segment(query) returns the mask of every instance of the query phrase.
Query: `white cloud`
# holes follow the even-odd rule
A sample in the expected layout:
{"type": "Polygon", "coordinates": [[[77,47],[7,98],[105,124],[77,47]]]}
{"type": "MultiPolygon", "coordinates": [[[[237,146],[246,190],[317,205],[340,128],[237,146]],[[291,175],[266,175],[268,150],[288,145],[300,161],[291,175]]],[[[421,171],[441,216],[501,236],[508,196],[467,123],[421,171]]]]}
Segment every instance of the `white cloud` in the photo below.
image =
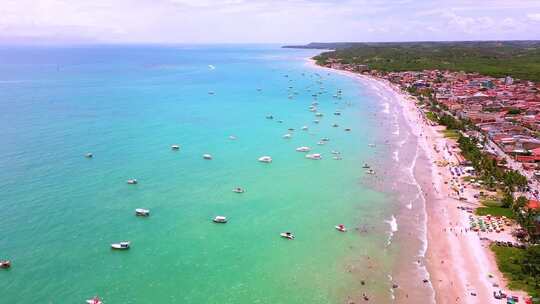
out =
{"type": "Polygon", "coordinates": [[[0,39],[5,40],[20,37],[32,37],[46,39],[53,37],[62,37],[66,39],[108,42],[181,42],[297,42],[346,40],[351,41],[440,40],[473,39],[540,39],[540,33],[534,26],[540,18],[540,0],[478,0],[472,4],[467,0],[414,1],[410,0],[289,0],[285,1],[267,0],[94,0],[0,0],[0,39]]]}
{"type": "Polygon", "coordinates": [[[531,19],[529,20],[540,22],[540,13],[533,13],[531,14],[527,14],[528,19],[531,19]]]}

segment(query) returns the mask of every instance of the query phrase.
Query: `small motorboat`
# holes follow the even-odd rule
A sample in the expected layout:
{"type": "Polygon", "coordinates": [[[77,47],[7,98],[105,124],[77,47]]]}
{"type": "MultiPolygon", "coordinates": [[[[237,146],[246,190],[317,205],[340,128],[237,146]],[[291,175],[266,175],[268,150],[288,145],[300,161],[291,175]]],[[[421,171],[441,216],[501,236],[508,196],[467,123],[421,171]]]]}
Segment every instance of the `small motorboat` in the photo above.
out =
{"type": "Polygon", "coordinates": [[[321,137],[321,141],[327,142],[331,140],[330,139],[326,137],[322,138],[321,137]]]}
{"type": "Polygon", "coordinates": [[[342,224],[338,224],[340,225],[335,226],[336,229],[341,232],[345,232],[347,231],[346,227],[342,224]]]}
{"type": "Polygon", "coordinates": [[[216,93],[213,91],[209,91],[208,93],[209,95],[213,95],[216,93]]]}
{"type": "Polygon", "coordinates": [[[273,115],[268,115],[267,114],[266,119],[273,119],[274,118],[273,115]]]}
{"type": "Polygon", "coordinates": [[[295,238],[294,234],[290,232],[282,232],[284,233],[280,233],[280,235],[283,239],[284,238],[292,240],[295,238]]]}
{"type": "Polygon", "coordinates": [[[317,145],[325,145],[325,142],[323,141],[319,141],[318,143],[317,141],[317,145]]]}
{"type": "Polygon", "coordinates": [[[111,244],[111,248],[117,250],[126,250],[130,248],[130,242],[128,241],[122,241],[124,242],[115,243],[111,244]]]}
{"type": "Polygon", "coordinates": [[[7,260],[0,260],[0,268],[5,269],[7,269],[11,267],[11,261],[7,260]]]}
{"type": "Polygon", "coordinates": [[[365,164],[362,166],[362,168],[367,169],[371,168],[370,167],[367,163],[363,163],[365,164]]]}
{"type": "Polygon", "coordinates": [[[229,138],[229,140],[235,140],[238,138],[236,136],[232,135],[230,135],[229,138]]]}
{"type": "Polygon", "coordinates": [[[136,210],[135,208],[135,214],[138,216],[145,216],[145,217],[150,215],[150,210],[141,208],[137,208],[136,210]]]}
{"type": "Polygon", "coordinates": [[[372,169],[370,169],[365,172],[368,174],[374,175],[375,173],[376,172],[372,169]]]}
{"type": "Polygon", "coordinates": [[[127,184],[131,184],[133,185],[138,183],[137,179],[128,179],[127,182],[127,184]]]}
{"type": "Polygon", "coordinates": [[[338,155],[339,156],[334,156],[333,159],[336,160],[342,160],[342,157],[338,155]]]}
{"type": "Polygon", "coordinates": [[[282,138],[287,139],[289,139],[293,136],[289,133],[286,134],[282,136],[284,137],[282,138]]]}
{"type": "Polygon", "coordinates": [[[87,158],[93,158],[93,153],[89,153],[91,152],[85,154],[86,159],[87,158]]]}
{"type": "Polygon", "coordinates": [[[306,146],[304,146],[296,148],[296,151],[299,152],[308,152],[312,149],[311,148],[306,146]]]}
{"type": "Polygon", "coordinates": [[[171,149],[176,151],[177,150],[181,149],[180,148],[180,146],[176,144],[172,145],[171,144],[171,149]]]}
{"type": "Polygon", "coordinates": [[[101,304],[103,303],[99,297],[97,296],[96,296],[91,299],[86,300],[86,303],[89,304],[101,304]]]}
{"type": "Polygon", "coordinates": [[[318,117],[322,117],[324,115],[322,113],[318,112],[314,115],[318,117]]]}
{"type": "Polygon", "coordinates": [[[214,223],[227,223],[227,218],[224,216],[216,216],[213,220],[214,223]]]}
{"type": "Polygon", "coordinates": [[[334,127],[339,127],[339,125],[335,123],[331,126],[334,127]]]}
{"type": "Polygon", "coordinates": [[[287,130],[292,132],[296,129],[292,128],[288,128],[289,129],[287,130]]]}
{"type": "Polygon", "coordinates": [[[341,153],[341,152],[334,150],[333,149],[331,153],[335,155],[340,155],[341,153]]]}
{"type": "Polygon", "coordinates": [[[283,123],[283,120],[277,120],[277,123],[283,123]]]}
{"type": "Polygon", "coordinates": [[[309,159],[315,160],[319,160],[323,158],[322,157],[321,154],[316,153],[314,154],[307,154],[305,157],[309,159]]]}
{"type": "Polygon", "coordinates": [[[333,113],[335,114],[333,115],[340,116],[341,114],[341,112],[337,111],[333,113]]]}
{"type": "Polygon", "coordinates": [[[308,127],[307,126],[303,126],[301,129],[301,130],[306,131],[308,130],[308,127]]]}
{"type": "Polygon", "coordinates": [[[272,162],[272,158],[269,156],[263,156],[258,159],[259,162],[270,163],[272,162]]]}
{"type": "Polygon", "coordinates": [[[244,193],[245,191],[244,189],[240,187],[237,187],[232,190],[234,193],[244,193]]]}
{"type": "Polygon", "coordinates": [[[203,159],[210,160],[212,159],[212,155],[208,154],[203,154],[203,159]]]}
{"type": "Polygon", "coordinates": [[[312,121],[316,124],[320,124],[318,123],[321,121],[317,120],[312,121]]]}
{"type": "Polygon", "coordinates": [[[376,145],[372,143],[367,145],[370,147],[375,147],[376,145]]]}
{"type": "Polygon", "coordinates": [[[352,129],[348,128],[343,129],[348,132],[348,131],[352,131],[350,130],[352,129]]]}

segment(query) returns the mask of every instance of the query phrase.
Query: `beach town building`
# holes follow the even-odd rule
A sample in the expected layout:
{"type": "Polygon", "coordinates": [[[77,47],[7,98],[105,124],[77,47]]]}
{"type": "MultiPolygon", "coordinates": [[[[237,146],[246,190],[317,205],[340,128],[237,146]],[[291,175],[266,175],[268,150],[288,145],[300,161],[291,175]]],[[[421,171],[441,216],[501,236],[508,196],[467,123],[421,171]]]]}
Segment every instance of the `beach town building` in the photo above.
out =
{"type": "Polygon", "coordinates": [[[516,79],[510,76],[498,78],[472,73],[435,70],[390,72],[370,70],[368,65],[350,64],[342,63],[335,59],[329,59],[326,64],[327,67],[362,73],[386,79],[399,86],[404,90],[415,93],[423,98],[430,98],[454,116],[471,122],[476,125],[483,134],[503,151],[517,161],[523,164],[523,170],[540,170],[540,84],[516,79]]]}

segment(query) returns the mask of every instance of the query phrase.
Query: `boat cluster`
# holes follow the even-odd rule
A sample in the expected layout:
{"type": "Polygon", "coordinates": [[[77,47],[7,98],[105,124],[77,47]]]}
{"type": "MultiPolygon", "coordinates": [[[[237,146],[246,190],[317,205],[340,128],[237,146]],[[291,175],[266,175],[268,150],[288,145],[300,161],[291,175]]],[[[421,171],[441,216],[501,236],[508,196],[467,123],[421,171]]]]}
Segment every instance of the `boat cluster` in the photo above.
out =
{"type": "MultiPolygon", "coordinates": [[[[307,109],[314,114],[313,124],[320,124],[325,116],[323,112],[319,110],[319,97],[326,92],[322,84],[322,79],[320,75],[316,74],[319,78],[319,90],[312,93],[313,101],[307,109]]],[[[296,148],[296,152],[306,153],[304,158],[312,160],[321,160],[323,157],[321,153],[310,153],[313,149],[308,146],[301,146],[296,148]]],[[[113,250],[129,250],[131,246],[131,241],[121,241],[110,245],[113,250]]],[[[213,223],[220,224],[226,224],[229,220],[225,215],[218,215],[211,219],[213,223]]],[[[150,217],[150,209],[136,208],[135,215],[139,217],[150,217]]],[[[289,240],[295,240],[295,233],[286,231],[279,234],[280,237],[289,240]]],[[[288,140],[292,139],[294,134],[295,128],[288,128],[286,133],[281,137],[288,140]]],[[[288,88],[288,98],[293,99],[298,93],[291,84],[288,88]]],[[[258,158],[258,161],[262,163],[272,163],[272,156],[265,155],[258,158]]],[[[268,114],[264,117],[268,120],[272,120],[278,123],[283,123],[283,120],[277,118],[272,114],[268,114]]],[[[326,145],[331,139],[327,137],[323,137],[315,143],[320,146],[326,145]]],[[[86,301],[89,304],[101,304],[102,300],[97,296],[86,301]]],[[[342,160],[341,152],[334,150],[332,152],[332,159],[337,160],[342,160]]],[[[338,224],[334,228],[341,233],[348,231],[344,224],[338,224]]],[[[337,118],[343,117],[342,112],[339,108],[333,111],[333,116],[337,118]]],[[[10,261],[0,261],[0,268],[9,268],[11,264],[10,261]]],[[[235,187],[232,192],[239,194],[245,193],[245,189],[241,187],[235,187]]],[[[342,99],[342,90],[339,88],[333,98],[337,100],[342,99]]],[[[131,178],[127,180],[127,184],[132,185],[138,185],[137,178],[131,178]]],[[[180,151],[182,147],[178,144],[174,144],[169,147],[173,151],[180,151]]],[[[201,156],[205,160],[213,160],[213,155],[206,153],[201,156]]],[[[367,164],[362,168],[367,169],[367,174],[374,174],[374,172],[367,164]]],[[[305,132],[309,132],[310,128],[306,124],[299,128],[305,132]]],[[[93,154],[89,152],[85,154],[85,158],[93,158],[93,154]]],[[[236,140],[237,136],[229,135],[228,140],[236,140]]],[[[339,127],[339,123],[332,123],[331,125],[334,129],[339,127]]],[[[352,128],[344,128],[344,131],[349,132],[352,128]]],[[[215,91],[209,91],[208,94],[215,95],[215,91]]],[[[262,91],[258,87],[257,91],[262,91]]],[[[334,104],[339,104],[336,100],[334,104]]],[[[288,74],[284,76],[288,78],[288,74]]],[[[288,82],[292,82],[291,78],[288,82]]]]}

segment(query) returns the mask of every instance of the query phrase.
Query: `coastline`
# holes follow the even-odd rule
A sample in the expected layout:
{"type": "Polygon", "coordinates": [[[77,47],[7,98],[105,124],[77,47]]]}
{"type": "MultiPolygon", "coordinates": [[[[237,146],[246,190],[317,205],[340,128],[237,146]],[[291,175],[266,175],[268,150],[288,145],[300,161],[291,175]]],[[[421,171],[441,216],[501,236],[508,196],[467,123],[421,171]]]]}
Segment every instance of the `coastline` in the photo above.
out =
{"type": "MultiPolygon", "coordinates": [[[[318,66],[313,59],[308,59],[309,65],[328,70],[357,79],[365,84],[374,85],[392,95],[391,101],[401,109],[401,114],[406,122],[411,134],[415,137],[418,145],[416,158],[412,165],[413,175],[418,185],[424,201],[425,220],[423,224],[425,228],[426,245],[424,255],[419,253],[417,262],[420,270],[425,262],[427,283],[433,288],[433,303],[493,303],[493,290],[506,289],[506,283],[498,268],[493,254],[489,248],[489,243],[480,239],[480,235],[463,228],[468,227],[468,214],[458,209],[462,203],[452,196],[452,189],[445,182],[452,178],[447,168],[436,165],[437,160],[450,158],[452,154],[449,148],[455,144],[439,132],[443,127],[431,125],[423,116],[415,104],[415,99],[402,91],[396,86],[385,80],[351,72],[318,66]]],[[[425,295],[410,296],[410,293],[396,292],[395,303],[426,303],[425,295]]],[[[403,289],[418,287],[418,282],[403,282],[403,289]]],[[[405,279],[407,275],[400,274],[404,265],[398,269],[397,278],[405,279]]],[[[525,296],[523,292],[511,292],[512,295],[525,296]]],[[[401,216],[413,216],[404,214],[401,216]]]]}

